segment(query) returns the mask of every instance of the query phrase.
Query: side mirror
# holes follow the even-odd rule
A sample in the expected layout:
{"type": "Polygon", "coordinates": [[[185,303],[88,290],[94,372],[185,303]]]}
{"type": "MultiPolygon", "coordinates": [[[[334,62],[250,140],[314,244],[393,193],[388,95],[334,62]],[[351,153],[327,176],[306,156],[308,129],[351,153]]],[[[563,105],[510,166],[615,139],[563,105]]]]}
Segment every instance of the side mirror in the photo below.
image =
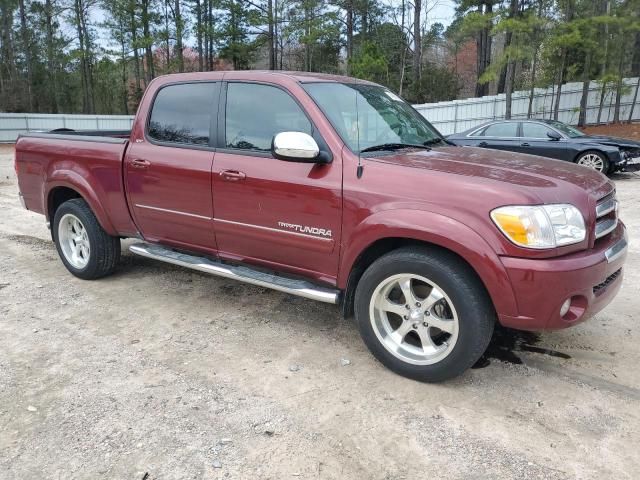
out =
{"type": "Polygon", "coordinates": [[[556,141],[560,140],[562,138],[561,135],[556,132],[551,131],[547,131],[547,135],[551,140],[556,141]]]}
{"type": "Polygon", "coordinates": [[[320,153],[319,147],[316,141],[307,133],[291,131],[277,133],[273,138],[271,150],[274,157],[281,160],[288,161],[308,163],[318,163],[322,162],[323,157],[320,153]]]}

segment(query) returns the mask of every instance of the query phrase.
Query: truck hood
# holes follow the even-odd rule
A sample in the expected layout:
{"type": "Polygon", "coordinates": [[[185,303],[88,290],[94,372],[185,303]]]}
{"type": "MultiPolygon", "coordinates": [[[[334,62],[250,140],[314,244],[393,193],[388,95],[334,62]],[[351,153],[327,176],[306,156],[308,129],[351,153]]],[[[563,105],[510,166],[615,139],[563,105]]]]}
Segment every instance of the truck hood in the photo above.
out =
{"type": "Polygon", "coordinates": [[[531,155],[472,147],[449,146],[436,148],[430,151],[419,150],[398,152],[393,154],[371,158],[377,161],[415,168],[426,169],[436,172],[471,177],[492,182],[498,182],[520,188],[525,187],[536,191],[543,202],[559,200],[562,190],[578,190],[586,191],[596,200],[609,194],[614,188],[612,182],[605,176],[590,169],[567,162],[531,155]]]}

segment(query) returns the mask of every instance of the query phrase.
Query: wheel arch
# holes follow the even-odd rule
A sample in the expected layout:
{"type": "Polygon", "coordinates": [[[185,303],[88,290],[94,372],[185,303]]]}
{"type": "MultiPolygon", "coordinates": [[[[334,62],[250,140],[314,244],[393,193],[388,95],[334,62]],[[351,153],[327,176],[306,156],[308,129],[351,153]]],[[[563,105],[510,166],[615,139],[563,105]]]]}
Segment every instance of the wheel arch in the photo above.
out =
{"type": "Polygon", "coordinates": [[[577,164],[579,158],[587,153],[591,152],[599,154],[603,156],[608,163],[609,169],[613,168],[619,163],[621,159],[617,148],[613,147],[605,148],[607,146],[601,145],[590,145],[592,146],[587,146],[576,153],[571,162],[577,164]]]}
{"type": "MultiPolygon", "coordinates": [[[[379,214],[376,222],[369,221],[356,227],[352,241],[347,245],[342,259],[338,284],[344,291],[342,298],[342,307],[345,317],[352,316],[355,288],[364,271],[379,257],[396,249],[407,246],[421,246],[440,250],[454,256],[463,261],[478,278],[488,294],[497,312],[503,314],[507,312],[517,316],[517,305],[508,275],[497,254],[483,238],[469,227],[452,219],[428,212],[418,211],[411,211],[409,216],[416,221],[409,228],[406,221],[402,221],[402,225],[394,225],[395,222],[384,220],[392,217],[379,214]],[[383,231],[383,234],[371,236],[371,231],[383,231]]],[[[394,211],[393,217],[398,218],[398,211],[394,211]]]]}
{"type": "MultiPolygon", "coordinates": [[[[87,181],[81,177],[72,179],[75,181],[63,180],[53,180],[47,184],[44,197],[45,201],[44,210],[48,221],[53,222],[56,210],[66,201],[75,198],[81,198],[87,203],[94,214],[100,225],[108,234],[116,236],[117,233],[104,209],[87,181]]],[[[54,229],[52,227],[52,238],[54,229]]]]}

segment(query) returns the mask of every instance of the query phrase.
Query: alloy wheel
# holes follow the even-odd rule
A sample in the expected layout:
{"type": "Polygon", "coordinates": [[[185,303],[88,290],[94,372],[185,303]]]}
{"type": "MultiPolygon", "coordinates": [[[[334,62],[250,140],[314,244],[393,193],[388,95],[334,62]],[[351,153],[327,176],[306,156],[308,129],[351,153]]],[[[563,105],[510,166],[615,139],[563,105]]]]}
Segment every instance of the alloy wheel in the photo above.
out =
{"type": "Polygon", "coordinates": [[[388,352],[405,362],[416,365],[430,365],[441,361],[451,353],[457,341],[459,329],[458,315],[452,302],[441,287],[424,277],[412,274],[399,274],[387,278],[376,287],[370,301],[370,320],[374,331],[378,339],[388,352]]]}
{"type": "Polygon", "coordinates": [[[65,214],[60,220],[58,228],[58,236],[60,247],[65,258],[75,269],[82,269],[86,267],[89,261],[90,251],[90,243],[86,229],[78,217],[72,214],[65,214]]]}
{"type": "Polygon", "coordinates": [[[604,166],[605,164],[603,159],[598,154],[592,153],[588,153],[580,158],[577,163],[580,165],[590,168],[602,173],[604,170],[604,166]]]}

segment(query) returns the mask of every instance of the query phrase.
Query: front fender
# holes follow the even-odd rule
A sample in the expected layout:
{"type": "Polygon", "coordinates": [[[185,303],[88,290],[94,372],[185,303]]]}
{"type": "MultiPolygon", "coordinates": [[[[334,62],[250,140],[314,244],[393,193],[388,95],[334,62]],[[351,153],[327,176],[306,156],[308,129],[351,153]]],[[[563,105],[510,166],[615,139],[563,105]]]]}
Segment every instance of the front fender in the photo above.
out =
{"type": "Polygon", "coordinates": [[[584,153],[588,151],[595,150],[603,152],[607,157],[611,164],[617,164],[623,160],[618,147],[611,145],[604,144],[598,143],[593,144],[583,144],[575,156],[576,159],[584,153]]]}
{"type": "Polygon", "coordinates": [[[51,198],[51,193],[55,188],[62,187],[70,188],[75,191],[87,202],[103,229],[110,235],[117,237],[118,233],[114,227],[109,216],[103,207],[99,196],[102,189],[97,182],[90,182],[90,177],[82,175],[76,171],[70,170],[60,170],[58,169],[51,172],[44,186],[43,199],[43,210],[48,220],[53,221],[49,217],[49,209],[51,198]]]}
{"type": "Polygon", "coordinates": [[[436,245],[454,252],[464,259],[477,273],[487,290],[498,313],[505,315],[517,315],[517,305],[508,275],[498,256],[488,243],[474,230],[454,219],[430,211],[407,209],[394,209],[377,212],[368,217],[354,228],[350,235],[341,258],[338,285],[342,288],[346,288],[349,275],[360,254],[377,241],[389,238],[399,238],[416,240],[436,245]]]}

